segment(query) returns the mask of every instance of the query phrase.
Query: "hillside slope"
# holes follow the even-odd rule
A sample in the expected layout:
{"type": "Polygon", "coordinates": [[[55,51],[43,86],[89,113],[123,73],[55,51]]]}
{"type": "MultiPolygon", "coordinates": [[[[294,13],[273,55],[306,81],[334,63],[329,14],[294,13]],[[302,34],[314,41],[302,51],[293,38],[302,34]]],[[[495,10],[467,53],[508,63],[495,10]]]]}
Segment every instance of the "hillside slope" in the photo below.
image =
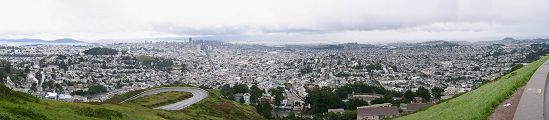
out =
{"type": "Polygon", "coordinates": [[[538,67],[542,65],[549,57],[545,56],[531,63],[526,66],[501,77],[495,81],[489,83],[482,86],[477,89],[473,90],[453,99],[440,103],[420,112],[396,118],[398,120],[482,120],[487,119],[493,109],[512,94],[518,87],[525,85],[532,75],[534,74],[538,67]]]}
{"type": "Polygon", "coordinates": [[[24,93],[14,91],[0,84],[0,119],[4,120],[85,120],[109,119],[136,120],[152,120],[175,119],[173,120],[183,119],[187,120],[192,119],[262,119],[260,115],[256,113],[252,106],[245,105],[220,98],[216,90],[210,90],[210,95],[202,101],[185,109],[178,111],[170,111],[153,109],[131,103],[125,104],[95,104],[65,102],[46,100],[39,100],[24,93]]]}

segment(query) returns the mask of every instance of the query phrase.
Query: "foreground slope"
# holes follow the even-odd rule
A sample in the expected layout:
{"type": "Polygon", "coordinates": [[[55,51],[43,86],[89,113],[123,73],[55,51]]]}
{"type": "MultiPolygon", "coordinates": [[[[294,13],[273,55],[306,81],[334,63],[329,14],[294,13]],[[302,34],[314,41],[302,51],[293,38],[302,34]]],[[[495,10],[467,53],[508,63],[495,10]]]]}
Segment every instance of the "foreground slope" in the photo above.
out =
{"type": "Polygon", "coordinates": [[[21,92],[15,92],[0,84],[0,119],[3,120],[83,120],[110,119],[143,120],[182,119],[188,120],[189,119],[262,119],[260,115],[256,113],[252,106],[245,105],[224,99],[218,97],[218,91],[211,89],[208,97],[200,102],[180,111],[171,111],[152,109],[135,103],[119,104],[102,104],[76,103],[45,100],[40,100],[21,92]]]}
{"type": "Polygon", "coordinates": [[[512,94],[518,88],[526,84],[526,83],[535,72],[537,68],[543,64],[549,57],[544,56],[522,68],[505,75],[495,81],[486,84],[472,91],[466,93],[460,96],[450,100],[442,102],[427,109],[413,114],[396,118],[398,120],[480,120],[487,119],[493,109],[512,94]]]}

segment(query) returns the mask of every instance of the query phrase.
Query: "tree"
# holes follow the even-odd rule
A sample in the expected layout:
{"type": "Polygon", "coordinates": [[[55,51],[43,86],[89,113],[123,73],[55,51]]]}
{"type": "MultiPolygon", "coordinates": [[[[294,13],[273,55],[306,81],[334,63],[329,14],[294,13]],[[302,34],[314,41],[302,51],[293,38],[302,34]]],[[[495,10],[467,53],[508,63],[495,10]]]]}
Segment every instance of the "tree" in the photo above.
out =
{"type": "Polygon", "coordinates": [[[245,103],[244,97],[241,97],[239,100],[240,103],[245,103]]]}
{"type": "Polygon", "coordinates": [[[269,90],[274,97],[275,99],[274,98],[274,103],[276,106],[280,106],[281,103],[280,103],[284,98],[283,94],[284,92],[284,88],[282,87],[276,87],[278,88],[273,88],[269,90]]]}
{"type": "Polygon", "coordinates": [[[107,88],[105,86],[101,85],[92,85],[94,86],[90,86],[88,89],[87,94],[90,95],[96,94],[104,92],[107,92],[107,88]]]}
{"type": "Polygon", "coordinates": [[[409,103],[411,101],[413,101],[415,96],[414,95],[413,91],[409,90],[407,90],[404,94],[403,96],[404,100],[404,102],[409,103]]]}
{"type": "Polygon", "coordinates": [[[305,98],[305,102],[311,105],[311,112],[314,114],[322,113],[327,112],[328,109],[341,108],[345,107],[345,104],[341,100],[335,93],[331,88],[326,87],[322,87],[320,88],[316,88],[312,90],[310,90],[306,91],[310,94],[305,98]]]}
{"type": "Polygon", "coordinates": [[[333,113],[317,114],[313,116],[313,120],[352,120],[356,119],[357,113],[356,115],[356,111],[344,111],[344,112],[340,114],[341,113],[333,113]]]}
{"type": "Polygon", "coordinates": [[[357,108],[358,107],[363,106],[367,106],[368,104],[368,102],[363,100],[357,99],[350,99],[346,104],[346,109],[351,110],[356,110],[357,108]]]}
{"type": "Polygon", "coordinates": [[[419,87],[417,91],[416,90],[416,95],[417,97],[421,97],[422,98],[422,102],[430,102],[431,100],[431,95],[429,91],[423,87],[419,87]]]}
{"type": "Polygon", "coordinates": [[[443,89],[438,87],[435,87],[431,89],[432,94],[433,98],[439,100],[441,98],[442,94],[444,91],[443,89]]]}
{"type": "Polygon", "coordinates": [[[397,104],[397,101],[394,101],[393,97],[394,97],[392,93],[388,92],[381,98],[378,98],[371,101],[371,104],[377,104],[390,103],[397,104]]]}
{"type": "Polygon", "coordinates": [[[224,98],[234,100],[234,96],[233,95],[234,93],[230,86],[231,85],[226,84],[222,86],[220,92],[221,94],[224,98]]]}
{"type": "Polygon", "coordinates": [[[296,120],[297,119],[296,115],[292,112],[290,112],[288,116],[283,119],[292,120],[296,120]]]}
{"type": "Polygon", "coordinates": [[[243,84],[237,84],[232,87],[234,93],[248,93],[249,91],[249,89],[247,85],[243,84]]]}
{"type": "Polygon", "coordinates": [[[348,94],[352,93],[352,91],[353,91],[351,87],[346,85],[347,86],[343,86],[336,89],[335,91],[339,98],[340,97],[342,99],[346,99],[348,98],[348,94]]]}
{"type": "Polygon", "coordinates": [[[256,85],[252,85],[252,87],[250,89],[250,102],[254,104],[258,102],[258,100],[262,95],[264,91],[265,90],[263,90],[257,87],[259,86],[256,85]]]}
{"type": "Polygon", "coordinates": [[[268,119],[272,118],[272,105],[271,107],[270,103],[261,103],[256,106],[256,111],[262,115],[263,115],[264,118],[268,119]]]}

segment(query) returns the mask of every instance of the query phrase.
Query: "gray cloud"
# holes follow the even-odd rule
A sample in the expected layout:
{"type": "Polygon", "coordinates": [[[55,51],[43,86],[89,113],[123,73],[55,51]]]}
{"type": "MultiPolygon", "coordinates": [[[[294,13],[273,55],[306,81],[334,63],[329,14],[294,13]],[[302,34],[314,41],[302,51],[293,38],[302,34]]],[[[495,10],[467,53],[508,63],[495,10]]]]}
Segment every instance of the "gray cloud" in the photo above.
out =
{"type": "Polygon", "coordinates": [[[546,23],[549,19],[549,1],[537,0],[525,0],[521,1],[507,0],[396,0],[302,0],[298,1],[290,0],[257,1],[251,0],[235,0],[231,1],[213,0],[191,1],[167,0],[151,1],[115,0],[98,0],[94,1],[76,0],[49,0],[37,2],[30,0],[13,0],[0,5],[0,13],[3,17],[13,19],[0,19],[0,37],[21,36],[37,38],[49,37],[54,38],[73,37],[87,39],[106,39],[114,37],[129,38],[167,36],[215,36],[220,39],[252,39],[291,40],[348,39],[360,41],[391,40],[411,39],[415,37],[426,39],[457,39],[462,40],[496,38],[508,35],[529,37],[534,36],[545,37],[549,27],[546,23]],[[26,5],[30,5],[25,9],[16,9],[26,5]]]}

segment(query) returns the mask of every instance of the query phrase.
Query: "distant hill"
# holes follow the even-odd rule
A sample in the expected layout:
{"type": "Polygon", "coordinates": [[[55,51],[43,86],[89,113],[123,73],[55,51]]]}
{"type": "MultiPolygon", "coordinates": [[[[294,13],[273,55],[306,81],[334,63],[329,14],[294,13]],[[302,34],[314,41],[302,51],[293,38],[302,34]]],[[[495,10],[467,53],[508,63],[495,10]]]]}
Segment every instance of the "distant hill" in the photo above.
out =
{"type": "Polygon", "coordinates": [[[99,120],[103,119],[126,120],[164,120],[168,119],[175,120],[195,120],[204,119],[247,120],[259,120],[264,119],[255,111],[254,107],[240,103],[220,98],[218,90],[209,90],[210,95],[205,99],[184,109],[177,111],[169,111],[149,108],[136,104],[127,103],[122,104],[102,103],[85,103],[65,102],[50,100],[40,100],[25,93],[13,91],[3,85],[0,85],[0,120],[99,120]]]}
{"type": "Polygon", "coordinates": [[[5,42],[24,42],[41,43],[85,43],[82,41],[80,41],[68,38],[58,39],[51,41],[39,39],[32,39],[25,38],[21,39],[0,39],[0,41],[5,42]]]}
{"type": "Polygon", "coordinates": [[[505,37],[505,38],[501,40],[506,41],[514,41],[517,40],[511,37],[505,37]]]}
{"type": "Polygon", "coordinates": [[[366,44],[352,43],[345,43],[343,44],[327,45],[322,45],[312,46],[313,49],[320,49],[318,50],[327,49],[349,49],[366,48],[373,48],[380,47],[375,45],[370,44],[366,44]]]}
{"type": "Polygon", "coordinates": [[[429,41],[425,42],[417,43],[417,45],[426,46],[445,46],[450,47],[454,46],[458,46],[460,45],[456,43],[443,40],[435,40],[433,41],[429,41]]]}
{"type": "Polygon", "coordinates": [[[48,42],[57,43],[82,43],[84,42],[80,41],[68,38],[65,38],[61,39],[57,39],[52,41],[48,41],[48,42]]]}

